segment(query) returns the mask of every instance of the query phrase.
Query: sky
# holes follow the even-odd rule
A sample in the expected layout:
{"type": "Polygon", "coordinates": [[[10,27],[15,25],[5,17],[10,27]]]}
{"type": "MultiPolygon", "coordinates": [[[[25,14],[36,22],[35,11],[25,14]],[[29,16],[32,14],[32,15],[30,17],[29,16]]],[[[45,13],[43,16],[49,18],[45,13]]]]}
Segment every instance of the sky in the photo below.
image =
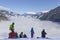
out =
{"type": "Polygon", "coordinates": [[[28,12],[39,12],[44,11],[48,11],[52,9],[58,7],[56,6],[60,6],[60,0],[0,0],[0,6],[2,6],[6,7],[15,12],[18,13],[22,14],[28,12]]]}

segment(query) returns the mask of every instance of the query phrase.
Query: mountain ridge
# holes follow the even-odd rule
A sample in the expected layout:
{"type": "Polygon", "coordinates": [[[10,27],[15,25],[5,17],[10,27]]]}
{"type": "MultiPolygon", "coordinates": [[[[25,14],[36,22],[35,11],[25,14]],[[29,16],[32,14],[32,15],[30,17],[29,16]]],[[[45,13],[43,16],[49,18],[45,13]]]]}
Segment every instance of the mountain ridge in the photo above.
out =
{"type": "Polygon", "coordinates": [[[39,19],[43,20],[47,20],[51,21],[60,22],[60,6],[57,7],[51,10],[47,13],[46,13],[39,19]]]}

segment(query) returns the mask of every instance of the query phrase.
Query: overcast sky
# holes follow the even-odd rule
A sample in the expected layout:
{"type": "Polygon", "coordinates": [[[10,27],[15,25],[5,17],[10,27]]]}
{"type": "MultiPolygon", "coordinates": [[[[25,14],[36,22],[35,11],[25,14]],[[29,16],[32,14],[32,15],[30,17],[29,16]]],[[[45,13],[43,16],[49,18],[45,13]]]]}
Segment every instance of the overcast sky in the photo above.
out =
{"type": "Polygon", "coordinates": [[[46,11],[50,10],[58,6],[60,6],[60,0],[0,0],[0,6],[8,7],[9,8],[13,11],[19,13],[34,12],[37,12],[46,11]]]}

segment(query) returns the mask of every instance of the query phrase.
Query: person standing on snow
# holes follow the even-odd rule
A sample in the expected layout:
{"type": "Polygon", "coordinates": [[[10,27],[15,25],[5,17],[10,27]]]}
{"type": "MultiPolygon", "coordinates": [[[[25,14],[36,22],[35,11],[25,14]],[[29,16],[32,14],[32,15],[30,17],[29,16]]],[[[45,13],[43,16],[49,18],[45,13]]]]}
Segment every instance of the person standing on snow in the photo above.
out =
{"type": "Polygon", "coordinates": [[[14,23],[15,25],[14,21],[10,26],[9,30],[12,30],[10,31],[14,30],[14,23]]]}
{"type": "Polygon", "coordinates": [[[35,37],[34,36],[34,31],[32,26],[31,31],[31,38],[35,37]]]}
{"type": "Polygon", "coordinates": [[[46,34],[45,29],[43,29],[41,33],[41,37],[44,38],[45,38],[47,33],[46,34]]]}

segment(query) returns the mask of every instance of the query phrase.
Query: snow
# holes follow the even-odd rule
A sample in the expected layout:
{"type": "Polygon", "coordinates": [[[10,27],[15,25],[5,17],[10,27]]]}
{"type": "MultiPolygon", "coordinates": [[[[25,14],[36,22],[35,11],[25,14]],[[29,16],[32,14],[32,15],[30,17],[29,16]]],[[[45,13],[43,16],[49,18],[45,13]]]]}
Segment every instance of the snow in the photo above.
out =
{"type": "Polygon", "coordinates": [[[46,11],[42,11],[42,13],[46,13],[50,11],[48,10],[46,11]]]}
{"type": "MultiPolygon", "coordinates": [[[[52,38],[52,40],[54,39],[55,40],[55,38],[59,39],[60,38],[60,25],[56,23],[53,22],[50,22],[50,21],[41,21],[41,20],[35,18],[32,18],[32,17],[24,17],[24,16],[14,17],[12,16],[12,17],[10,17],[10,21],[2,21],[0,22],[0,39],[3,39],[4,40],[4,38],[8,38],[8,34],[10,32],[9,27],[11,23],[14,22],[15,23],[15,32],[17,32],[19,35],[22,31],[23,33],[27,34],[28,38],[30,38],[30,39],[21,39],[21,40],[40,40],[40,39],[43,40],[42,38],[39,39],[36,39],[36,37],[41,37],[41,31],[42,31],[42,29],[45,29],[47,33],[47,36],[46,37],[52,38]],[[30,38],[30,31],[33,26],[35,32],[34,39],[32,39],[30,38]]],[[[20,40],[20,39],[16,39],[16,40],[20,40]]],[[[48,39],[44,39],[44,40],[48,40],[48,39]]],[[[49,39],[49,40],[51,40],[51,39],[49,39]]],[[[11,39],[8,39],[11,40],[11,39]]],[[[7,39],[6,39],[7,40],[7,39]]],[[[15,40],[15,39],[14,40],[15,40]]]]}
{"type": "Polygon", "coordinates": [[[44,39],[40,38],[42,39],[38,39],[26,38],[20,38],[16,39],[0,39],[3,40],[51,40],[49,39],[44,39]]]}
{"type": "Polygon", "coordinates": [[[40,39],[32,38],[20,38],[16,39],[0,39],[1,40],[60,40],[60,38],[55,38],[51,39],[39,38],[40,39]]]}

